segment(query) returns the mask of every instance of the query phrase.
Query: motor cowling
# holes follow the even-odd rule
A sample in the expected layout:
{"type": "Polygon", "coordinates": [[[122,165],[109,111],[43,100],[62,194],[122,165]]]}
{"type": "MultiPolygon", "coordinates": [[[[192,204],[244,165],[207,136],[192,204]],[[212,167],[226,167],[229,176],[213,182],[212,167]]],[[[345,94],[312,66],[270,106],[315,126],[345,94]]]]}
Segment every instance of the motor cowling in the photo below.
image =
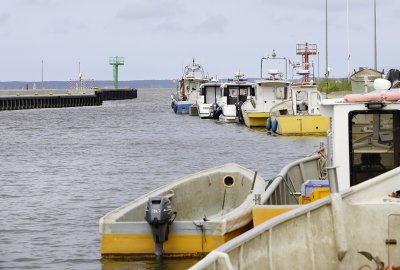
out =
{"type": "Polygon", "coordinates": [[[169,198],[165,196],[158,196],[154,197],[150,197],[147,202],[147,206],[145,212],[145,219],[149,224],[151,228],[153,239],[155,243],[155,255],[159,256],[163,254],[163,242],[168,241],[168,227],[171,222],[172,224],[172,219],[174,212],[172,211],[171,202],[169,198]]]}

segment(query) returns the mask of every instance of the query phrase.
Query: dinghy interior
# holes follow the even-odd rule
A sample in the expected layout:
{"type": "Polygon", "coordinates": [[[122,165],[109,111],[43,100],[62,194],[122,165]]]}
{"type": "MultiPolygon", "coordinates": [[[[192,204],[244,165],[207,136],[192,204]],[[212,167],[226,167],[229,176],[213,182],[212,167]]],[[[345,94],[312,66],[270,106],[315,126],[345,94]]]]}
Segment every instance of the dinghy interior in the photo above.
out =
{"type": "Polygon", "coordinates": [[[266,187],[265,181],[254,172],[236,164],[231,163],[196,173],[159,188],[137,199],[110,212],[100,219],[101,247],[102,258],[136,257],[151,256],[164,254],[164,256],[183,257],[201,256],[252,227],[252,209],[256,203],[261,204],[265,203],[265,197],[263,193],[266,187]],[[144,217],[146,212],[146,221],[144,217]]]}

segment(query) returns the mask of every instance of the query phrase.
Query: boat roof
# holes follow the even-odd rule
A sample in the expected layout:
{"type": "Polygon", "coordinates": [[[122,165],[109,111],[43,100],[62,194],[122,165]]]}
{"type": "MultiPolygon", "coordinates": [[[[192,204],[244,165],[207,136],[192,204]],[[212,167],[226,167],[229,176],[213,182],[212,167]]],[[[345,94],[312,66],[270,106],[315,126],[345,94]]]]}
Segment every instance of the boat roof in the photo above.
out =
{"type": "Polygon", "coordinates": [[[266,79],[262,79],[260,80],[256,80],[255,83],[256,84],[260,86],[267,86],[269,85],[273,86],[280,85],[285,85],[287,86],[291,84],[291,82],[283,80],[266,79]]]}
{"type": "Polygon", "coordinates": [[[211,86],[221,86],[222,84],[222,82],[216,82],[210,81],[212,82],[207,82],[200,85],[201,88],[211,86]]]}

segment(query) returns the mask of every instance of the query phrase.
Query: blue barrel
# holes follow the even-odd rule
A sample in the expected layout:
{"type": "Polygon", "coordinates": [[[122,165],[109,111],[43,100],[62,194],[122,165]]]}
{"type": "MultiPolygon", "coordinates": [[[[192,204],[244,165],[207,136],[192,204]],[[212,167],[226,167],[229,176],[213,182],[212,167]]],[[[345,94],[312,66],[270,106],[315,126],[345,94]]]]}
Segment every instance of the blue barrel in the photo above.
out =
{"type": "Polygon", "coordinates": [[[278,126],[278,122],[275,118],[272,122],[272,131],[275,132],[277,131],[278,126]]]}

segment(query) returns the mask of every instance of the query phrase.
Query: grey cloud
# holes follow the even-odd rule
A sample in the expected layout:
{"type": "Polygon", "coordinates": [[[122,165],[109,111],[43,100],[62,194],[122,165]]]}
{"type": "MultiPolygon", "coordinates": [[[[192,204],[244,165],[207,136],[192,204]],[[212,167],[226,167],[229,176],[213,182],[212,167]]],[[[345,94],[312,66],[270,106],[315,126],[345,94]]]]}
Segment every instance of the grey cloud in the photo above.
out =
{"type": "Polygon", "coordinates": [[[157,19],[178,16],[182,10],[181,6],[175,3],[171,3],[171,1],[165,0],[160,0],[154,1],[156,0],[150,1],[137,1],[133,3],[118,11],[116,15],[119,18],[129,20],[134,20],[157,19]]]}
{"type": "Polygon", "coordinates": [[[3,24],[8,21],[9,17],[9,14],[7,13],[2,12],[1,14],[0,12],[0,24],[3,24]]]}
{"type": "Polygon", "coordinates": [[[212,33],[216,32],[220,33],[223,32],[228,23],[228,21],[226,17],[221,15],[217,16],[218,15],[212,15],[205,19],[197,25],[195,25],[195,31],[202,32],[207,32],[212,33]]]}

